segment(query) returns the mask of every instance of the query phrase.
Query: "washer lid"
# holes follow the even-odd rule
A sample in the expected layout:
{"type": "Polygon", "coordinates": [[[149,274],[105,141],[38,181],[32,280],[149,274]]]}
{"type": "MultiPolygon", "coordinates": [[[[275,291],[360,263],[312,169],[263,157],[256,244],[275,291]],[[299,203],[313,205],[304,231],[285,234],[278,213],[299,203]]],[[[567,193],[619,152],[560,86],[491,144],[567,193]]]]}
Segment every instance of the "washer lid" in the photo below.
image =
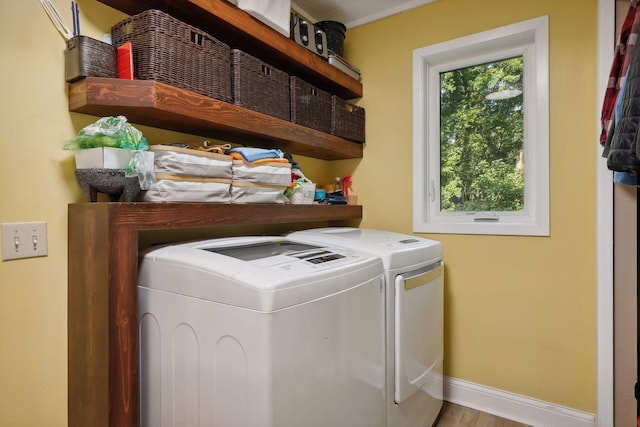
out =
{"type": "Polygon", "coordinates": [[[381,261],[375,256],[346,248],[304,244],[280,237],[261,236],[220,239],[164,246],[144,253],[140,264],[139,285],[172,293],[263,311],[272,311],[324,297],[378,279],[384,271],[381,261]]]}
{"type": "Polygon", "coordinates": [[[296,241],[319,244],[328,244],[336,246],[341,246],[366,252],[380,256],[383,261],[385,269],[389,270],[422,264],[429,264],[442,260],[442,250],[440,242],[419,237],[381,230],[345,227],[331,227],[325,228],[312,229],[291,233],[287,237],[296,241]]]}

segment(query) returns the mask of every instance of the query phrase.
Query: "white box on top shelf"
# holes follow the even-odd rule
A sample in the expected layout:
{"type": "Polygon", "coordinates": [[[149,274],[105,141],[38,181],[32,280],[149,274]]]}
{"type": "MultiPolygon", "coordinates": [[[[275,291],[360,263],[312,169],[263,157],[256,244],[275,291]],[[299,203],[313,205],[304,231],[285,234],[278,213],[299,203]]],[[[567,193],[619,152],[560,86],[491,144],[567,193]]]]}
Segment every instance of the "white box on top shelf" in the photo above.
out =
{"type": "Polygon", "coordinates": [[[287,37],[290,37],[290,18],[291,0],[237,0],[238,7],[244,10],[259,20],[273,28],[287,37]]]}

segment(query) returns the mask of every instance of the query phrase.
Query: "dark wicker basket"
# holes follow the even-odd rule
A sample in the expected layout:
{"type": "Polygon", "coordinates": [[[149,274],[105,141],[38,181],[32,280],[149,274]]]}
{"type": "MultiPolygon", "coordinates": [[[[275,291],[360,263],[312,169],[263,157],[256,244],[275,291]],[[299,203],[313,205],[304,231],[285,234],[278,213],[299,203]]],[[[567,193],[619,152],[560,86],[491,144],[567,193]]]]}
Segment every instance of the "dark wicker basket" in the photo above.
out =
{"type": "Polygon", "coordinates": [[[290,117],[289,78],[288,74],[275,68],[240,50],[233,49],[231,55],[233,104],[289,121],[290,117]]]}
{"type": "Polygon", "coordinates": [[[80,35],[72,38],[66,42],[65,59],[65,78],[67,82],[73,82],[88,76],[95,77],[102,77],[115,78],[117,74],[116,61],[116,49],[111,45],[89,37],[80,35]]]}
{"type": "Polygon", "coordinates": [[[116,47],[129,40],[133,44],[134,72],[135,78],[145,80],[154,80],[227,102],[231,102],[230,49],[227,45],[198,29],[182,22],[159,10],[148,10],[124,20],[112,27],[112,40],[116,47]]]}
{"type": "Polygon", "coordinates": [[[293,75],[290,79],[291,101],[291,121],[297,124],[308,127],[327,133],[331,131],[331,94],[316,87],[293,75]]]}
{"type": "Polygon", "coordinates": [[[365,112],[364,108],[358,106],[347,102],[333,94],[332,98],[331,127],[331,134],[347,139],[358,142],[365,143],[365,112]]]}

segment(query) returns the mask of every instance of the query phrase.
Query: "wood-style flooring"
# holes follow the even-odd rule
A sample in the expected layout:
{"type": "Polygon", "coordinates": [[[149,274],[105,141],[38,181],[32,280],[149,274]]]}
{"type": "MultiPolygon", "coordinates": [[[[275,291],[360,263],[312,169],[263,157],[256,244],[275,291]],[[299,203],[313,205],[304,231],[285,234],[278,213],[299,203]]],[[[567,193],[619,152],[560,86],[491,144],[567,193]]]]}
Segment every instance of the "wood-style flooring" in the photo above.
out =
{"type": "Polygon", "coordinates": [[[527,425],[499,417],[473,409],[448,402],[444,402],[438,421],[435,425],[437,427],[522,427],[528,427],[527,425]]]}

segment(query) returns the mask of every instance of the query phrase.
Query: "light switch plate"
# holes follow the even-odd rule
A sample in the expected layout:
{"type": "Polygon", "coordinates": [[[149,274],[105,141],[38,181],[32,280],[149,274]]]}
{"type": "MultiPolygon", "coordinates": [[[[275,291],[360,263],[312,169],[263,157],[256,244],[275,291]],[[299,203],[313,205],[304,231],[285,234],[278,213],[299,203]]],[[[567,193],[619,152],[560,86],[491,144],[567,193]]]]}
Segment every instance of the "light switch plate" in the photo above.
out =
{"type": "Polygon", "coordinates": [[[2,256],[3,260],[7,260],[25,258],[47,256],[48,252],[47,243],[47,231],[46,222],[42,221],[36,222],[10,223],[2,223],[2,256]]]}

